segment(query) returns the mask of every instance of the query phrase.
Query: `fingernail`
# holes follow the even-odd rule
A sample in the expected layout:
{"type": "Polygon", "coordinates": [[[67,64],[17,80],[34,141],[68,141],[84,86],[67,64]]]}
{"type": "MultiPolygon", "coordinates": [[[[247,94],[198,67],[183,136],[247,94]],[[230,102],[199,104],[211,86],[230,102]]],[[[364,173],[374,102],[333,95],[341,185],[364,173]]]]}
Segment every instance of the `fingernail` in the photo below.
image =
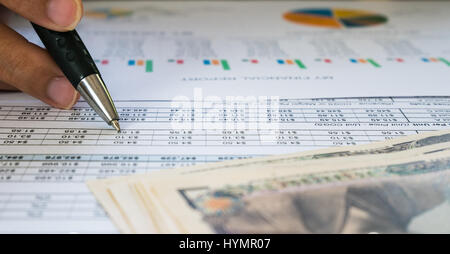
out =
{"type": "Polygon", "coordinates": [[[62,77],[58,77],[53,79],[49,84],[47,90],[47,95],[54,103],[57,107],[65,109],[70,109],[74,105],[78,98],[78,93],[73,87],[67,79],[62,77]]]}
{"type": "Polygon", "coordinates": [[[73,0],[49,0],[47,6],[47,14],[50,20],[57,25],[65,28],[74,26],[74,23],[78,22],[78,17],[79,13],[78,6],[73,0]]]}

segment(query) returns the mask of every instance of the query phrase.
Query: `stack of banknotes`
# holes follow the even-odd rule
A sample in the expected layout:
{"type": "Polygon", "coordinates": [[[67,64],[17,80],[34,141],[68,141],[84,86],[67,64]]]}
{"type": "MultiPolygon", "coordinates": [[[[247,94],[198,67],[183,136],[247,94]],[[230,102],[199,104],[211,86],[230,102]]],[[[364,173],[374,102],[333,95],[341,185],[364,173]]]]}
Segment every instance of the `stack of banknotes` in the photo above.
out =
{"type": "Polygon", "coordinates": [[[450,233],[450,130],[430,132],[364,145],[341,147],[283,155],[239,160],[157,171],[145,174],[90,181],[87,185],[122,233],[450,233]]]}

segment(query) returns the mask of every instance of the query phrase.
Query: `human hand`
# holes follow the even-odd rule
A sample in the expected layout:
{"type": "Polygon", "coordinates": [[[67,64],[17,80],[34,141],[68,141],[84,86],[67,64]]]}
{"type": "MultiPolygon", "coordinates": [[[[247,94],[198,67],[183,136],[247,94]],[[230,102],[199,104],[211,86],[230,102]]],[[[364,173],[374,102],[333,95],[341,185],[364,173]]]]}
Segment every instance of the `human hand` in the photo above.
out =
{"type": "MultiPolygon", "coordinates": [[[[46,50],[29,42],[23,37],[5,24],[0,23],[0,90],[20,90],[54,107],[65,109],[70,109],[81,96],[73,87],[53,60],[46,50]]],[[[82,16],[83,11],[82,0],[0,0],[0,4],[15,12],[34,23],[52,30],[59,31],[66,31],[73,30],[79,22],[82,16]]]]}

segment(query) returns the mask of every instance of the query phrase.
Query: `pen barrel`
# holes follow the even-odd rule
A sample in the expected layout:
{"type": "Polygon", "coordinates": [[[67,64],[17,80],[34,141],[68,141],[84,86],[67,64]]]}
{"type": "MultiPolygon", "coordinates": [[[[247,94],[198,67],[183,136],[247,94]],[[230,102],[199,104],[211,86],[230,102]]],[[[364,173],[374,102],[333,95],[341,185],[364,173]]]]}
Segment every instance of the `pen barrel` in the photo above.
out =
{"type": "Polygon", "coordinates": [[[75,30],[63,32],[52,31],[32,23],[33,27],[51,56],[74,87],[77,88],[79,83],[86,77],[93,74],[99,74],[99,72],[94,61],[85,46],[78,34],[75,30]]]}

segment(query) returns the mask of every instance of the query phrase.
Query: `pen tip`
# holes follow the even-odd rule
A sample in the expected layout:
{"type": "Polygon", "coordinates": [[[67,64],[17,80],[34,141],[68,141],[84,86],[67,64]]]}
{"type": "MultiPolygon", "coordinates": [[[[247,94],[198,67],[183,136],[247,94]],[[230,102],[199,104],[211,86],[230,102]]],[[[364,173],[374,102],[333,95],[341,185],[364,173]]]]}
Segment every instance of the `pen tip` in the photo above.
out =
{"type": "Polygon", "coordinates": [[[121,129],[120,128],[119,122],[117,120],[113,120],[111,123],[113,127],[118,131],[116,132],[120,132],[121,129]]]}

